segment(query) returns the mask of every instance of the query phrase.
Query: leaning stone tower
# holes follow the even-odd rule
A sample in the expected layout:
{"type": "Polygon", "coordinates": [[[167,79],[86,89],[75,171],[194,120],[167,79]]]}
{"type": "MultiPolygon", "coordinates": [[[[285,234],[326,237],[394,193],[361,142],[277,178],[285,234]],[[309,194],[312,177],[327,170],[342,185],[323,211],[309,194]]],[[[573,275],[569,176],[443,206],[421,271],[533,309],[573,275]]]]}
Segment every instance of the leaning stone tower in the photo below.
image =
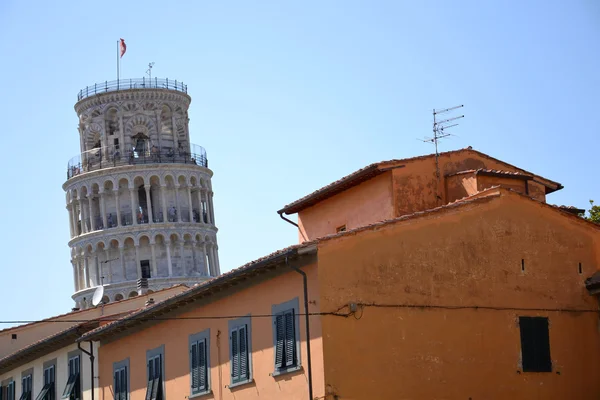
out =
{"type": "Polygon", "coordinates": [[[104,302],[111,302],[182,283],[190,285],[220,274],[211,182],[212,172],[209,168],[205,149],[190,143],[188,124],[188,108],[191,101],[186,85],[177,81],[153,78],[107,82],[87,87],[79,92],[75,110],[79,118],[80,154],[69,161],[64,186],[69,217],[71,258],[75,287],[74,300],[79,308],[90,307],[93,293],[97,286],[104,285],[104,302]]]}

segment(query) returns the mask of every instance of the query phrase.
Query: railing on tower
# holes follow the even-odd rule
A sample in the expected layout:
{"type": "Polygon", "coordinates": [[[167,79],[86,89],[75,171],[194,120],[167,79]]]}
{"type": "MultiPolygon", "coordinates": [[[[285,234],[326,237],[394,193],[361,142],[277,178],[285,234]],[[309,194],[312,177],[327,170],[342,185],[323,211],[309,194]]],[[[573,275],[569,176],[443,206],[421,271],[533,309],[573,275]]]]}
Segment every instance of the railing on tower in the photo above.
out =
{"type": "Polygon", "coordinates": [[[114,167],[127,165],[150,164],[162,163],[193,164],[208,168],[208,162],[205,149],[199,145],[191,144],[189,153],[186,149],[175,149],[168,147],[161,148],[153,146],[148,150],[143,151],[131,150],[122,151],[117,146],[111,146],[96,148],[85,152],[72,158],[68,163],[67,172],[67,180],[82,173],[114,167]]]}
{"type": "Polygon", "coordinates": [[[157,78],[150,79],[145,77],[140,79],[124,79],[112,81],[106,81],[103,83],[97,83],[91,86],[87,86],[78,93],[78,101],[94,95],[113,91],[135,89],[145,89],[149,88],[156,89],[166,89],[179,91],[187,94],[187,85],[179,81],[166,78],[165,79],[157,78]]]}

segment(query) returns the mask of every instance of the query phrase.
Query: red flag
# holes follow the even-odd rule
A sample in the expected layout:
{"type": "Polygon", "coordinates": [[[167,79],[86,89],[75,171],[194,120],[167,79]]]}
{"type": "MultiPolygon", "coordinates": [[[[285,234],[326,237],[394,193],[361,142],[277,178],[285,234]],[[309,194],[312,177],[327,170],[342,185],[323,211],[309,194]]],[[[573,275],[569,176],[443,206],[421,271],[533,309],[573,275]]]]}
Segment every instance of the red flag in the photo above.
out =
{"type": "Polygon", "coordinates": [[[124,39],[120,38],[120,57],[123,57],[124,53],[125,54],[127,46],[126,45],[124,39]]]}

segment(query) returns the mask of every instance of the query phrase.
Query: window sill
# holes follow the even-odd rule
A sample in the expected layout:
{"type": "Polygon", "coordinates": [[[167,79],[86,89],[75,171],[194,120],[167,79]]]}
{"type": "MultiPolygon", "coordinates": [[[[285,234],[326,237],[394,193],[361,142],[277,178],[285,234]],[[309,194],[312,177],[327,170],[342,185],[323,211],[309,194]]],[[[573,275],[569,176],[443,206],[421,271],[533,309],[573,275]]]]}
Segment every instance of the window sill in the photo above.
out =
{"type": "Polygon", "coordinates": [[[187,399],[198,399],[203,398],[208,396],[212,396],[213,394],[212,390],[209,390],[207,391],[196,393],[187,397],[187,399]]]}
{"type": "Polygon", "coordinates": [[[253,384],[254,382],[254,380],[252,379],[248,379],[250,380],[247,380],[230,384],[226,387],[229,389],[237,388],[246,385],[253,384]]]}
{"type": "Polygon", "coordinates": [[[287,374],[303,370],[301,365],[298,366],[291,367],[284,369],[280,369],[271,373],[270,372],[270,376],[275,377],[281,376],[287,374]]]}

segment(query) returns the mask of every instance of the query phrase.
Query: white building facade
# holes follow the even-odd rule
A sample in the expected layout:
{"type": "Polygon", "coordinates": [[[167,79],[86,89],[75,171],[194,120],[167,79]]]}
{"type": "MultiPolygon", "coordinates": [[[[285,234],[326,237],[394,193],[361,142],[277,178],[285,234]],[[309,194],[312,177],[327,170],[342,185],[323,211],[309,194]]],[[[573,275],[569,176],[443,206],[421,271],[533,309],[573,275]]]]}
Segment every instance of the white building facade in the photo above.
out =
{"type": "Polygon", "coordinates": [[[124,80],[95,85],[80,91],[75,109],[78,116],[81,153],[68,163],[67,180],[63,186],[69,218],[71,259],[75,288],[73,298],[79,308],[89,307],[95,287],[104,285],[104,303],[135,296],[144,291],[150,292],[182,283],[189,286],[220,274],[211,178],[213,174],[209,168],[206,153],[202,147],[190,143],[188,124],[188,108],[192,99],[187,94],[187,87],[180,82],[155,78],[151,80],[124,80]]]}

